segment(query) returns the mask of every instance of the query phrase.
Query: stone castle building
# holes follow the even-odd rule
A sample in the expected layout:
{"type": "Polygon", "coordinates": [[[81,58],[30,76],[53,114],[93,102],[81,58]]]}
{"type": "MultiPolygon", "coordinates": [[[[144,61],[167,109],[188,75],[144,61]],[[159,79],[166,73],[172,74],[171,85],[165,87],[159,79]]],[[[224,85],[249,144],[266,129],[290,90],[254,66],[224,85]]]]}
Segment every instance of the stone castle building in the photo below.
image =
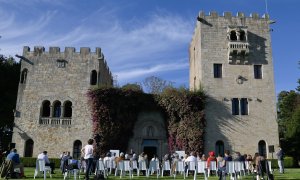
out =
{"type": "Polygon", "coordinates": [[[261,17],[255,13],[247,17],[242,13],[237,13],[237,16],[233,16],[230,12],[225,12],[223,16],[218,15],[215,11],[206,16],[204,12],[200,12],[190,47],[189,51],[190,57],[190,89],[193,90],[203,88],[209,97],[207,103],[205,111],[207,124],[205,139],[205,152],[214,150],[218,153],[223,154],[224,150],[238,151],[245,153],[263,152],[270,157],[270,153],[279,145],[278,132],[278,128],[276,120],[276,104],[274,82],[272,53],[270,31],[270,23],[272,22],[267,14],[261,17]]]}
{"type": "MultiPolygon", "coordinates": [[[[253,154],[258,151],[268,154],[279,144],[276,117],[276,108],[271,41],[270,36],[270,20],[268,15],[261,17],[256,13],[247,18],[242,12],[234,16],[230,13],[225,13],[221,16],[214,12],[207,15],[200,11],[190,47],[190,90],[203,88],[209,96],[205,112],[206,116],[207,126],[205,137],[205,154],[212,150],[223,155],[225,149],[253,154]]],[[[66,48],[62,53],[58,47],[51,47],[47,53],[43,47],[36,47],[31,52],[29,48],[25,46],[21,57],[21,75],[18,94],[13,140],[21,156],[34,157],[43,150],[47,150],[50,157],[58,157],[62,151],[71,151],[72,156],[76,158],[80,156],[80,149],[92,135],[91,111],[87,102],[86,93],[90,87],[105,85],[112,85],[112,77],[100,48],[96,48],[96,52],[90,52],[90,48],[81,48],[79,53],[73,48],[66,48]]],[[[138,153],[145,151],[148,155],[155,154],[161,157],[168,152],[167,145],[166,129],[161,112],[148,112],[139,113],[128,147],[138,153]]]]}
{"type": "Polygon", "coordinates": [[[64,151],[70,151],[75,158],[80,157],[80,152],[82,145],[85,145],[88,138],[92,137],[92,129],[91,112],[87,103],[86,93],[90,87],[112,85],[112,76],[110,72],[100,48],[96,48],[96,52],[91,52],[89,48],[80,48],[80,52],[76,52],[74,47],[66,47],[64,52],[61,52],[59,47],[50,47],[47,53],[43,47],[34,47],[34,51],[30,51],[29,47],[24,47],[22,56],[18,56],[21,58],[21,75],[18,92],[13,140],[21,156],[30,157],[35,157],[42,151],[47,150],[50,157],[58,157],[64,151]]]}

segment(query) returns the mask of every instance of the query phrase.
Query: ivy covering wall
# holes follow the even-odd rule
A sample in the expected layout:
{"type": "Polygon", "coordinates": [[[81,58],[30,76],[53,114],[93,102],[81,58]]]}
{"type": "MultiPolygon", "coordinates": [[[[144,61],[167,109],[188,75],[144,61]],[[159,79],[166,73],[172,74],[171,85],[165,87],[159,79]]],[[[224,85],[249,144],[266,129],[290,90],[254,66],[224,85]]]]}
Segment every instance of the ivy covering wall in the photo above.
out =
{"type": "Polygon", "coordinates": [[[123,151],[127,150],[127,147],[129,140],[133,135],[134,124],[137,120],[138,115],[141,111],[156,110],[163,112],[167,129],[166,129],[168,140],[169,151],[181,150],[203,152],[205,123],[204,114],[205,97],[204,93],[200,91],[196,92],[191,92],[186,89],[167,88],[160,94],[147,94],[139,90],[116,88],[99,88],[88,92],[89,101],[92,109],[93,132],[96,142],[95,152],[99,156],[111,149],[119,149],[123,151]]]}

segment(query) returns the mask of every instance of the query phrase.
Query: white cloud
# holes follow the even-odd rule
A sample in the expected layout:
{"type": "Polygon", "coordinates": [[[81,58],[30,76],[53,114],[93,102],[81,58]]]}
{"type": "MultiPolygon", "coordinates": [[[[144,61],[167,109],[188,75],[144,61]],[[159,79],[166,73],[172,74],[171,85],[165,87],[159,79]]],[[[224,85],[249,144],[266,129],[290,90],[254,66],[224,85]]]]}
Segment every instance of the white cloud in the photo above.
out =
{"type": "MultiPolygon", "coordinates": [[[[118,75],[118,79],[123,82],[130,79],[148,75],[152,75],[156,73],[171,72],[181,69],[187,69],[189,62],[182,62],[183,58],[187,59],[188,55],[187,50],[183,52],[182,49],[188,49],[188,45],[191,38],[194,25],[189,21],[178,15],[159,11],[154,12],[146,17],[133,17],[126,20],[118,15],[118,8],[113,9],[99,8],[90,12],[89,16],[81,16],[81,20],[77,18],[76,22],[70,20],[65,22],[61,28],[57,23],[58,18],[63,10],[51,11],[47,11],[30,18],[29,21],[20,21],[21,17],[17,17],[17,13],[11,13],[5,17],[0,17],[0,21],[3,27],[0,32],[3,37],[0,41],[3,54],[8,55],[21,54],[23,45],[29,46],[42,45],[46,47],[53,46],[60,46],[62,50],[66,46],[82,47],[87,46],[93,50],[94,47],[101,47],[112,71],[112,73],[118,75]]],[[[62,17],[61,22],[70,17],[62,17]]],[[[10,13],[8,10],[2,14],[10,13]]]]}
{"type": "Polygon", "coordinates": [[[153,66],[149,68],[142,67],[142,68],[133,69],[116,72],[115,75],[117,75],[118,79],[121,83],[124,82],[128,81],[128,80],[137,78],[146,77],[150,75],[159,73],[160,72],[167,72],[185,69],[187,69],[189,65],[186,61],[186,63],[176,63],[164,64],[160,64],[153,66]]]}

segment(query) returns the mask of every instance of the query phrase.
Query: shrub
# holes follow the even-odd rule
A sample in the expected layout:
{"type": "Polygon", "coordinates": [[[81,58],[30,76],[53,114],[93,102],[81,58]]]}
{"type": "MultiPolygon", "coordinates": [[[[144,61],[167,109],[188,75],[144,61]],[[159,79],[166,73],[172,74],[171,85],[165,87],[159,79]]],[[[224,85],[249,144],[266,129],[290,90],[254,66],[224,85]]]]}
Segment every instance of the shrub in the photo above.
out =
{"type": "MultiPolygon", "coordinates": [[[[284,168],[292,168],[293,166],[293,157],[286,156],[285,158],[284,156],[284,168]]],[[[280,168],[278,166],[278,160],[276,159],[268,159],[271,161],[271,165],[272,169],[276,169],[280,168]]]]}
{"type": "MultiPolygon", "coordinates": [[[[27,167],[36,167],[36,162],[37,158],[31,157],[21,157],[20,159],[24,166],[27,167]]],[[[60,159],[56,158],[49,158],[49,161],[55,163],[55,167],[58,168],[60,167],[60,159]]]]}
{"type": "Polygon", "coordinates": [[[21,157],[20,159],[24,166],[27,167],[35,167],[36,165],[36,159],[38,158],[28,157],[21,157]]]}
{"type": "Polygon", "coordinates": [[[285,168],[289,168],[293,167],[293,157],[286,156],[284,159],[284,166],[285,168]]]}

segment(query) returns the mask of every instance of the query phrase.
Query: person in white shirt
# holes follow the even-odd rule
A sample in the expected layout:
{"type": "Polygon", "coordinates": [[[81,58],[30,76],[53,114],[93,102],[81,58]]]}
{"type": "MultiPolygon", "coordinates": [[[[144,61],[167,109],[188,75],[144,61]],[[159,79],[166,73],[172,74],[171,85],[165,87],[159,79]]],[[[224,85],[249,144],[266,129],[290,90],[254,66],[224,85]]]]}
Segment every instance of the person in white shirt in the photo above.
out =
{"type": "Polygon", "coordinates": [[[190,155],[191,156],[188,156],[185,160],[185,165],[186,163],[185,167],[185,171],[187,171],[189,163],[189,162],[193,162],[197,163],[197,159],[196,154],[195,152],[191,152],[190,155]]]}
{"type": "Polygon", "coordinates": [[[197,162],[197,159],[195,155],[196,155],[195,152],[192,152],[190,155],[190,157],[189,155],[185,161],[186,162],[197,162]]]}
{"type": "Polygon", "coordinates": [[[93,163],[93,144],[94,140],[93,139],[89,139],[88,142],[88,144],[83,147],[81,151],[84,155],[84,158],[86,162],[86,169],[85,180],[89,180],[89,176],[93,163]]]}
{"type": "Polygon", "coordinates": [[[47,153],[47,151],[44,151],[38,155],[37,159],[40,159],[45,161],[45,165],[48,166],[50,166],[51,170],[51,174],[56,174],[54,173],[55,163],[49,161],[47,153]]]}

